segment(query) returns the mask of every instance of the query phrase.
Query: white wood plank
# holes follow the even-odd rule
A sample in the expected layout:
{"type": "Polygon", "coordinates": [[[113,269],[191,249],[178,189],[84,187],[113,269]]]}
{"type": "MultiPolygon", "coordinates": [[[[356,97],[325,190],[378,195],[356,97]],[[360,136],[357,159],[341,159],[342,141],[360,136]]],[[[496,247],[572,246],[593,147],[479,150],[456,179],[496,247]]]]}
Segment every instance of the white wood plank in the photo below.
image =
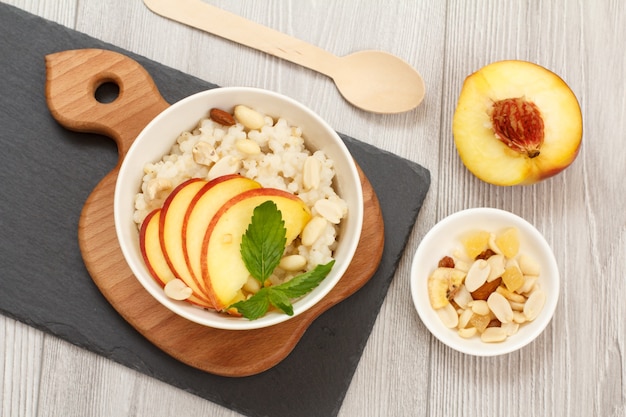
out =
{"type": "Polygon", "coordinates": [[[39,385],[41,370],[41,362],[44,334],[31,327],[4,316],[0,316],[0,359],[0,408],[0,415],[8,417],[27,416],[36,416],[39,396],[39,385]]]}

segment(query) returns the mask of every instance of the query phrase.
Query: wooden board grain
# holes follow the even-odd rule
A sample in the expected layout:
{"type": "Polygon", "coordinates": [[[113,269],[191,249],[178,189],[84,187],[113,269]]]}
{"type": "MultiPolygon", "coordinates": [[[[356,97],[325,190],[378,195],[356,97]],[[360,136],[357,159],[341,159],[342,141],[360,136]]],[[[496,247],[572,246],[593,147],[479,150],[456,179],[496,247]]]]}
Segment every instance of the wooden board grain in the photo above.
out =
{"type": "Polygon", "coordinates": [[[365,175],[360,171],[363,188],[365,224],[355,258],[342,279],[324,299],[302,315],[270,328],[240,332],[209,328],[189,321],[172,313],[148,294],[134,277],[125,261],[117,241],[113,216],[113,198],[116,178],[123,158],[135,137],[146,124],[169,105],[160,95],[149,74],[136,62],[122,54],[101,49],[85,49],[55,53],[46,57],[47,80],[46,95],[51,113],[60,124],[72,130],[105,134],[117,142],[120,157],[117,165],[95,188],[84,206],[79,223],[79,241],[82,255],[90,275],[102,293],[118,312],[136,329],[156,346],[182,362],[199,369],[222,376],[247,376],[262,372],[277,364],[290,353],[315,318],[362,287],[375,272],[382,256],[384,243],[384,225],[376,194],[365,175]],[[107,81],[119,86],[119,97],[112,103],[101,103],[96,100],[94,92],[107,81]],[[249,347],[253,343],[255,347],[255,355],[250,355],[249,347]]]}

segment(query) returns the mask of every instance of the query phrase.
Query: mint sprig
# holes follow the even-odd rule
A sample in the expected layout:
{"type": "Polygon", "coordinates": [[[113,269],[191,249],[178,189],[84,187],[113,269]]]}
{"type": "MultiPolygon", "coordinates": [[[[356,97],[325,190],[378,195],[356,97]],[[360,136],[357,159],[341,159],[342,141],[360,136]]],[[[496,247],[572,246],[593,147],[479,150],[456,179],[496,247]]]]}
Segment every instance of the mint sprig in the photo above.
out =
{"type": "Polygon", "coordinates": [[[290,316],[294,314],[291,300],[303,296],[317,287],[328,274],[336,261],[333,260],[323,265],[318,265],[312,270],[297,276],[280,285],[265,287],[264,283],[278,265],[286,247],[286,231],[281,213],[273,201],[269,200],[254,208],[251,222],[242,238],[240,249],[243,261],[251,275],[260,283],[262,288],[255,294],[247,299],[233,304],[228,308],[234,308],[244,317],[250,320],[255,320],[265,315],[271,306],[275,307],[290,316]]]}
{"type": "Polygon", "coordinates": [[[279,309],[289,316],[293,315],[293,307],[290,300],[304,295],[311,291],[320,284],[322,280],[326,277],[334,265],[335,261],[333,260],[326,264],[318,265],[312,270],[297,276],[287,282],[276,286],[264,287],[247,300],[237,302],[228,308],[235,308],[244,317],[250,320],[254,320],[265,315],[271,305],[279,309]]]}

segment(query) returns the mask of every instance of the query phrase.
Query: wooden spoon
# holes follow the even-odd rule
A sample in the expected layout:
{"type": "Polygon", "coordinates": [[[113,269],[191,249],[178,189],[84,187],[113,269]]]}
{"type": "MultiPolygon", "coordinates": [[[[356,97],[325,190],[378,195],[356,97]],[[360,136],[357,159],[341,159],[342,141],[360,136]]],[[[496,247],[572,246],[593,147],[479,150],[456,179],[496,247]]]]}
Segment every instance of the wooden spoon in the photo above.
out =
{"type": "Polygon", "coordinates": [[[398,113],[408,111],[418,106],[424,98],[425,90],[424,81],[418,72],[407,63],[399,58],[385,52],[369,50],[357,52],[343,57],[339,57],[317,47],[198,0],[144,0],[145,5],[155,13],[176,21],[297,64],[313,70],[332,78],[341,94],[348,102],[361,109],[376,113],[398,113]]]}

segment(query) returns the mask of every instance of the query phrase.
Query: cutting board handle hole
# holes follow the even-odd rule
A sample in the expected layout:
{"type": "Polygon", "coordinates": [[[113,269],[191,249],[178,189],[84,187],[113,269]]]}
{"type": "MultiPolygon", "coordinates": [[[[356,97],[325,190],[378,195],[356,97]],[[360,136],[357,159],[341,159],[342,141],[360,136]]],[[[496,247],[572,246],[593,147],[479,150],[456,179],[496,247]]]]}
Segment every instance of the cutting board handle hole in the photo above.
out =
{"type": "Polygon", "coordinates": [[[119,85],[113,81],[106,81],[99,85],[96,89],[94,94],[96,100],[100,103],[104,104],[108,104],[113,102],[119,97],[120,89],[119,85]]]}

